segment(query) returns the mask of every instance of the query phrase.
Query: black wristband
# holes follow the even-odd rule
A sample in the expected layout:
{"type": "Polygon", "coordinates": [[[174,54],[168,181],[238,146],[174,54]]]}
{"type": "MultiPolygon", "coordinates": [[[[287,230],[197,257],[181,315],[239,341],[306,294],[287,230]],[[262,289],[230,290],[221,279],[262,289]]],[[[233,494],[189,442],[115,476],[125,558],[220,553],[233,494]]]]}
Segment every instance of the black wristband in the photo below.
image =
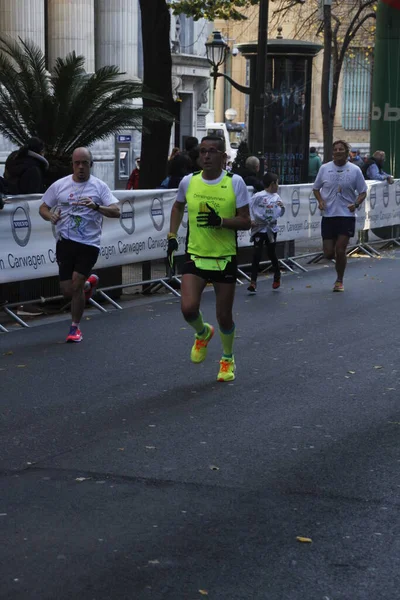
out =
{"type": "Polygon", "coordinates": [[[94,203],[94,209],[95,211],[99,211],[100,207],[100,204],[95,202],[94,203]]]}

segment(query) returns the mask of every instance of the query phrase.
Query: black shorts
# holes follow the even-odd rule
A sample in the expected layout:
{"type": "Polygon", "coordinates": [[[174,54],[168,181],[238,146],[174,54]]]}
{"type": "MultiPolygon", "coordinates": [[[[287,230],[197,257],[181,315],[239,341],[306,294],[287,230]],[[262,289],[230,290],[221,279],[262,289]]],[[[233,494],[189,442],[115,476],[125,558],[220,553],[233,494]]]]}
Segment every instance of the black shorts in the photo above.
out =
{"type": "Polygon", "coordinates": [[[57,242],[56,249],[56,257],[59,268],[59,276],[61,281],[71,280],[73,271],[83,275],[87,278],[90,274],[98,258],[99,250],[97,247],[62,238],[57,242]]]}
{"type": "Polygon", "coordinates": [[[277,236],[277,232],[273,232],[273,241],[270,241],[269,237],[267,232],[261,232],[259,233],[253,235],[255,236],[252,236],[252,240],[255,247],[262,247],[265,243],[266,247],[274,245],[276,242],[277,236]]]}
{"type": "Polygon", "coordinates": [[[329,240],[336,239],[340,235],[344,235],[349,237],[353,237],[355,233],[355,227],[356,217],[322,217],[321,224],[321,235],[324,240],[329,240]]]}
{"type": "Polygon", "coordinates": [[[187,255],[182,271],[182,275],[189,274],[195,275],[203,279],[208,282],[219,283],[224,283],[235,284],[237,277],[237,260],[236,256],[227,264],[224,270],[205,270],[197,268],[194,261],[187,255]]]}

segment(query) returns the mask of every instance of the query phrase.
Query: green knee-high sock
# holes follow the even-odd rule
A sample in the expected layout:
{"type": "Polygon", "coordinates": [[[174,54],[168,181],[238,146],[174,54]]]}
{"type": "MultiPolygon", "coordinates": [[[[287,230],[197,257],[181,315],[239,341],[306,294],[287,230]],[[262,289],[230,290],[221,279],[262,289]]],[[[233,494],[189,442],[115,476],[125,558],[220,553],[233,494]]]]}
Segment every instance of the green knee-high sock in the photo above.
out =
{"type": "Polygon", "coordinates": [[[202,338],[201,337],[206,335],[208,330],[204,323],[203,317],[201,312],[200,312],[195,320],[187,320],[187,322],[195,331],[198,337],[202,338]]]}
{"type": "Polygon", "coordinates": [[[233,346],[235,334],[235,323],[230,331],[225,331],[221,329],[219,331],[222,344],[223,351],[223,355],[228,358],[231,358],[233,354],[233,346]]]}

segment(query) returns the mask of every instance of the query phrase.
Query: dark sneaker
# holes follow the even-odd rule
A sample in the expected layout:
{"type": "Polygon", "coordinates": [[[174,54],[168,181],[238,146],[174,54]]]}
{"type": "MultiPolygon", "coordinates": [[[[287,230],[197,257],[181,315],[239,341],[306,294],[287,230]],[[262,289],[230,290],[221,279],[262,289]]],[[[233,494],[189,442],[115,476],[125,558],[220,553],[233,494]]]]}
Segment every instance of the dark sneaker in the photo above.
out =
{"type": "Polygon", "coordinates": [[[83,337],[80,329],[76,326],[70,326],[70,331],[66,339],[66,342],[69,343],[73,342],[78,343],[82,341],[83,337]]]}
{"type": "Polygon", "coordinates": [[[85,298],[87,302],[95,293],[99,282],[99,278],[96,274],[91,274],[85,283],[84,288],[85,298]]]}
{"type": "Polygon", "coordinates": [[[256,292],[256,286],[254,284],[250,284],[247,289],[247,291],[251,294],[255,294],[256,292]]]}
{"type": "Polygon", "coordinates": [[[275,290],[279,288],[281,284],[280,281],[280,276],[275,276],[271,287],[275,290]]]}

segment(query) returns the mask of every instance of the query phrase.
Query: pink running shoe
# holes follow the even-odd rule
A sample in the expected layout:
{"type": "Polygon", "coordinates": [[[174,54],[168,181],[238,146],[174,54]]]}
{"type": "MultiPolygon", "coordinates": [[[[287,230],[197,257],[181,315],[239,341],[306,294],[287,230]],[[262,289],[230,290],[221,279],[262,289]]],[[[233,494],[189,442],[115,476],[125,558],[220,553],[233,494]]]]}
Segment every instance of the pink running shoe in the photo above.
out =
{"type": "Polygon", "coordinates": [[[66,339],[67,344],[68,343],[72,343],[73,342],[77,343],[81,342],[83,338],[81,330],[76,326],[71,326],[70,329],[69,333],[66,339]]]}

